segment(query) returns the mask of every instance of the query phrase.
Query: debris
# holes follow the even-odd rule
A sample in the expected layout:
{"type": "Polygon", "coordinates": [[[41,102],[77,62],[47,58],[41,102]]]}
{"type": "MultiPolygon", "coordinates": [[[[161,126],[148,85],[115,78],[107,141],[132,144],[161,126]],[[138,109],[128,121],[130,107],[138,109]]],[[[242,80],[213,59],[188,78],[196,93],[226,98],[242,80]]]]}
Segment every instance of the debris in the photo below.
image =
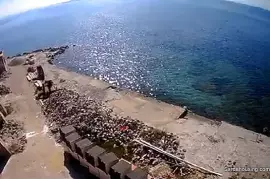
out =
{"type": "Polygon", "coordinates": [[[39,133],[37,133],[33,131],[34,132],[30,132],[26,133],[26,139],[33,137],[38,134],[39,133]]]}
{"type": "Polygon", "coordinates": [[[209,170],[192,163],[187,161],[185,161],[176,156],[174,156],[174,155],[162,150],[162,149],[159,148],[141,139],[136,139],[135,141],[141,144],[142,145],[143,145],[154,150],[164,154],[170,157],[175,159],[176,160],[181,161],[186,163],[190,166],[195,167],[195,168],[207,173],[214,174],[220,176],[222,176],[222,174],[212,171],[209,170]]]}
{"type": "Polygon", "coordinates": [[[0,93],[1,97],[3,95],[9,94],[11,92],[10,88],[5,86],[6,85],[0,84],[0,93]]]}

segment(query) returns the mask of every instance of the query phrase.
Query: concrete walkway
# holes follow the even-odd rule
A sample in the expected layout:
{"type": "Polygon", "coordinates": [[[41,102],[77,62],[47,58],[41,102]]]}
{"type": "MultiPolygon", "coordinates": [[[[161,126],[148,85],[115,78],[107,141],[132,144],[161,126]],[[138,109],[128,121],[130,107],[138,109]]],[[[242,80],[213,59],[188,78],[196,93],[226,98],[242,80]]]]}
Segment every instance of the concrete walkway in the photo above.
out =
{"type": "Polygon", "coordinates": [[[54,140],[46,134],[46,128],[44,125],[44,118],[41,112],[40,105],[39,107],[34,99],[34,90],[31,84],[26,80],[25,75],[26,71],[23,66],[18,66],[16,67],[12,67],[11,70],[12,74],[7,80],[7,86],[10,87],[13,94],[8,96],[9,100],[16,106],[14,106],[15,110],[14,113],[6,118],[13,118],[24,122],[27,135],[27,144],[26,148],[24,152],[19,154],[13,155],[8,162],[2,173],[1,179],[16,179],[57,178],[71,178],[68,171],[64,165],[64,159],[63,150],[61,146],[57,146],[54,140]]]}

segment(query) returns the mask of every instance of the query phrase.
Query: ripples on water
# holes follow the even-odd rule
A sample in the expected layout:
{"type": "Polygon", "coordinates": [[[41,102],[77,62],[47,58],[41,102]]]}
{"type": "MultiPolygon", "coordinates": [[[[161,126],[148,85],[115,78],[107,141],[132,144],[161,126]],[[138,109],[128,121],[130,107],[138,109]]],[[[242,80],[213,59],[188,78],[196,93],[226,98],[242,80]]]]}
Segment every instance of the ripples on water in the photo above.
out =
{"type": "MultiPolygon", "coordinates": [[[[222,1],[195,1],[173,0],[165,1],[139,0],[135,1],[129,0],[95,6],[89,2],[75,2],[55,7],[52,11],[63,12],[56,17],[37,21],[39,29],[32,29],[35,33],[26,38],[21,44],[25,43],[23,47],[16,47],[20,52],[25,48],[34,49],[44,46],[57,45],[66,43],[77,45],[70,49],[55,62],[59,65],[80,72],[121,87],[130,89],[151,96],[161,100],[180,105],[186,105],[197,113],[220,119],[255,130],[260,131],[266,126],[270,127],[269,117],[270,113],[270,50],[270,12],[245,6],[222,1]],[[60,29],[52,30],[48,29],[43,32],[37,31],[45,25],[50,26],[62,25],[60,29]],[[30,43],[24,42],[35,37],[35,41],[30,43]]],[[[3,40],[8,44],[2,48],[13,45],[15,41],[3,40]]],[[[16,29],[23,31],[23,27],[28,26],[24,25],[16,29]]],[[[0,35],[4,33],[0,29],[0,35]]]]}

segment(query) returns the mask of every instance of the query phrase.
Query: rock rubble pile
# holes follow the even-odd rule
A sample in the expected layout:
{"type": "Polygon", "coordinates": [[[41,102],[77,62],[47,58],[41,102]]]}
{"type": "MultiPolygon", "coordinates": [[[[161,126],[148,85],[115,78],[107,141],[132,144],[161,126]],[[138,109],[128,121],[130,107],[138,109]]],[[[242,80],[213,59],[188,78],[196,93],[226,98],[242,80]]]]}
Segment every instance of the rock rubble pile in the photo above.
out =
{"type": "Polygon", "coordinates": [[[1,129],[0,127],[0,138],[6,145],[11,154],[13,154],[18,153],[23,151],[27,142],[23,123],[13,120],[6,120],[2,127],[1,129]]]}
{"type": "Polygon", "coordinates": [[[120,146],[124,148],[123,158],[128,155],[133,162],[141,166],[154,166],[162,162],[166,162],[175,166],[188,168],[183,164],[176,164],[175,161],[164,155],[133,142],[133,139],[140,138],[165,151],[178,156],[184,160],[186,150],[179,147],[179,141],[177,137],[171,133],[167,133],[149,126],[138,120],[133,119],[129,117],[122,117],[113,115],[112,110],[107,108],[100,103],[88,97],[66,89],[61,89],[52,93],[49,98],[44,101],[43,112],[47,118],[47,122],[53,134],[58,134],[59,128],[68,125],[73,125],[81,135],[88,138],[94,142],[113,142],[114,146],[120,146]]]}

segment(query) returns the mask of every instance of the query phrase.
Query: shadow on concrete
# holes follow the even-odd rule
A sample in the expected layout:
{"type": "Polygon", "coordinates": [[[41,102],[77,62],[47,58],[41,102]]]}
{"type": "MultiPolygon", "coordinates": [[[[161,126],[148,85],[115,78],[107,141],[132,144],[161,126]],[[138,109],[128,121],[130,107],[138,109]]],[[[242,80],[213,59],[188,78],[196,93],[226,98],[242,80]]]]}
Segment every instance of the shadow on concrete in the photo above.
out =
{"type": "Polygon", "coordinates": [[[1,174],[7,163],[9,159],[9,157],[0,157],[0,174],[1,174]]]}
{"type": "Polygon", "coordinates": [[[70,176],[74,179],[98,179],[97,177],[90,174],[88,168],[85,167],[80,165],[80,162],[72,157],[73,156],[66,152],[64,154],[64,161],[65,167],[69,170],[70,176]]]}

